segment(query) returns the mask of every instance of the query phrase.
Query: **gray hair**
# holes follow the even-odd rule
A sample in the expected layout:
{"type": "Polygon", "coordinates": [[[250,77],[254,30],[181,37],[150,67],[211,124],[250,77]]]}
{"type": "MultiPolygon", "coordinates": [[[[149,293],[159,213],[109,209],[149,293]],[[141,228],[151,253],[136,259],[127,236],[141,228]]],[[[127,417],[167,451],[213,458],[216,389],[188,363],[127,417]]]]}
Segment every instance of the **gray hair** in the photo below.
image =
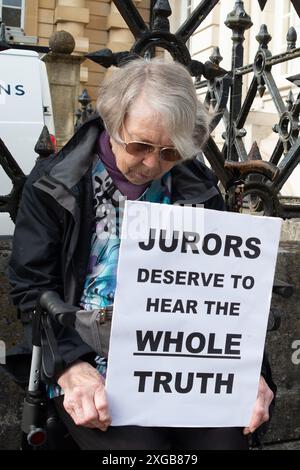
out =
{"type": "Polygon", "coordinates": [[[209,135],[209,125],[210,121],[209,112],[198,99],[193,81],[187,69],[182,65],[176,62],[169,63],[156,59],[148,61],[139,58],[127,63],[123,67],[113,69],[111,74],[105,79],[101,88],[96,107],[104,122],[110,136],[118,142],[122,142],[119,132],[130,109],[140,96],[142,92],[153,109],[162,116],[165,128],[169,134],[171,140],[181,155],[183,159],[191,158],[198,153],[209,135]]]}

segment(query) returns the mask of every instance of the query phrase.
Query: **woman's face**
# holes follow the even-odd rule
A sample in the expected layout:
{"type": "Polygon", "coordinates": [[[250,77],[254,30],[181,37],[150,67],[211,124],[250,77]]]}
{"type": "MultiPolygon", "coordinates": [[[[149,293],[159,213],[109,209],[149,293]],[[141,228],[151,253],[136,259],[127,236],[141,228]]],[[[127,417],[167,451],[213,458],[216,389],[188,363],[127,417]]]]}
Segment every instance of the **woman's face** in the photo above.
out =
{"type": "MultiPolygon", "coordinates": [[[[172,147],[174,146],[168,134],[164,128],[161,116],[155,111],[151,107],[141,96],[130,111],[125,121],[121,134],[122,139],[127,143],[131,141],[136,141],[145,142],[165,147],[172,147]]],[[[161,159],[159,153],[159,149],[147,154],[142,158],[128,153],[123,145],[116,142],[112,138],[110,139],[113,152],[116,158],[116,165],[123,175],[132,183],[137,185],[141,185],[160,178],[174,166],[178,162],[168,162],[161,159]]]]}

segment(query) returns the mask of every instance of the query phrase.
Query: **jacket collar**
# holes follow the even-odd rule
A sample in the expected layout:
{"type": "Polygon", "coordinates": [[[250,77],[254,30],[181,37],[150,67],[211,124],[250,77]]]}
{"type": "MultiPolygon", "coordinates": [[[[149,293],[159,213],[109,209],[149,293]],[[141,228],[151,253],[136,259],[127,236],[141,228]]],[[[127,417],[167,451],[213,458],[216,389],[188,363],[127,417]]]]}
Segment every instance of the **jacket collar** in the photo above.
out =
{"type": "Polygon", "coordinates": [[[97,116],[84,123],[65,146],[58,152],[56,157],[58,161],[56,165],[52,167],[48,175],[55,180],[63,183],[66,188],[70,189],[76,185],[87,171],[91,164],[91,155],[93,155],[97,140],[100,134],[104,129],[103,121],[97,116]]]}
{"type": "MultiPolygon", "coordinates": [[[[103,121],[98,115],[85,122],[68,142],[56,155],[57,163],[48,171],[48,188],[45,182],[45,177],[36,182],[35,186],[51,194],[62,205],[71,212],[74,213],[74,200],[72,203],[72,208],[68,206],[71,200],[66,197],[65,187],[70,196],[70,190],[75,188],[78,183],[87,172],[91,165],[91,156],[94,154],[97,141],[100,134],[104,129],[103,121]],[[55,183],[51,189],[49,184],[55,183]]],[[[172,178],[172,202],[179,204],[202,204],[213,197],[219,194],[214,179],[212,172],[198,160],[194,158],[177,165],[171,170],[172,178]]]]}
{"type": "Polygon", "coordinates": [[[195,158],[187,160],[176,166],[171,170],[172,180],[172,203],[187,205],[198,204],[203,204],[210,199],[220,194],[216,186],[217,182],[216,178],[210,169],[203,164],[195,156],[195,158]]]}

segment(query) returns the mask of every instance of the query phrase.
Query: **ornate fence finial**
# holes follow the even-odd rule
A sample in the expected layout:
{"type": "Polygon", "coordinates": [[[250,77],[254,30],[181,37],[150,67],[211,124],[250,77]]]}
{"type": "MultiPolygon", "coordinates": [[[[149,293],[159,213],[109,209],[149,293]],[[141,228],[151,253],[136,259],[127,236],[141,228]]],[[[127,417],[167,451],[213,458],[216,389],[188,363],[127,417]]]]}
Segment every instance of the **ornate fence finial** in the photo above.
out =
{"type": "Polygon", "coordinates": [[[297,33],[294,27],[292,26],[291,26],[288,31],[286,39],[287,39],[287,50],[291,50],[296,48],[297,37],[297,33]]]}
{"type": "Polygon", "coordinates": [[[84,112],[86,109],[88,104],[92,101],[88,93],[87,89],[84,89],[78,99],[78,100],[82,107],[84,112]]]}
{"type": "Polygon", "coordinates": [[[34,148],[34,152],[38,154],[40,158],[46,158],[55,152],[54,144],[53,143],[50,136],[47,126],[45,125],[43,128],[38,140],[34,148]]]}
{"type": "Polygon", "coordinates": [[[266,90],[266,87],[262,77],[258,77],[258,91],[260,98],[262,98],[266,90]]]}
{"type": "Polygon", "coordinates": [[[267,49],[268,47],[268,43],[271,41],[272,37],[269,33],[267,27],[267,25],[263,24],[262,24],[259,31],[258,36],[257,34],[256,39],[259,43],[261,48],[263,49],[267,49]]]}
{"type": "Polygon", "coordinates": [[[294,103],[294,97],[292,91],[290,90],[289,94],[286,100],[287,106],[288,111],[291,111],[292,108],[294,103]]]}
{"type": "Polygon", "coordinates": [[[152,30],[154,31],[158,30],[161,31],[165,31],[169,32],[170,30],[170,26],[168,18],[172,13],[172,11],[168,0],[157,0],[157,1],[154,6],[153,9],[154,20],[152,30]]]}
{"type": "Polygon", "coordinates": [[[241,0],[236,0],[234,10],[229,13],[226,19],[225,24],[229,29],[241,31],[243,32],[248,29],[253,25],[251,18],[245,11],[244,6],[244,2],[241,0]]]}
{"type": "Polygon", "coordinates": [[[84,89],[81,94],[78,98],[78,100],[81,106],[81,109],[78,109],[75,114],[76,118],[75,124],[74,126],[74,130],[77,131],[79,127],[91,117],[95,112],[95,111],[92,105],[92,100],[88,93],[87,89],[84,89]]]}
{"type": "Polygon", "coordinates": [[[83,93],[78,97],[78,100],[81,106],[81,124],[82,124],[86,121],[88,117],[87,108],[89,104],[90,104],[92,100],[88,93],[87,89],[85,89],[81,92],[83,93]]]}
{"type": "Polygon", "coordinates": [[[249,152],[248,157],[249,160],[262,160],[262,157],[258,146],[257,141],[254,141],[249,152]]]}
{"type": "Polygon", "coordinates": [[[212,55],[209,57],[210,61],[218,66],[220,66],[219,65],[223,59],[223,57],[221,56],[219,47],[214,47],[213,50],[212,55]]]}

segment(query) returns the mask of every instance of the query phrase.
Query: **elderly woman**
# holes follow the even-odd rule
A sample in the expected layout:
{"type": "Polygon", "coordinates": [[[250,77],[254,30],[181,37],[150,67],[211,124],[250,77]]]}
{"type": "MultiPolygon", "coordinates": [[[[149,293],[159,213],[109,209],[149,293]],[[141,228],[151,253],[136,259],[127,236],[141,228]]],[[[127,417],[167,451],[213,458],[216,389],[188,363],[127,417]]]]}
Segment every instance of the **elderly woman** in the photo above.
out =
{"type": "MultiPolygon", "coordinates": [[[[125,198],[165,204],[202,204],[207,208],[223,210],[224,204],[212,174],[196,157],[208,134],[209,126],[208,113],[198,100],[191,77],[184,67],[176,63],[140,60],[130,62],[111,73],[101,89],[97,107],[100,116],[85,123],[58,154],[39,161],[27,181],[18,217],[9,272],[13,301],[18,306],[23,322],[28,323],[40,292],[44,290],[54,290],[67,302],[89,310],[102,307],[109,311],[114,299],[119,248],[119,231],[118,220],[120,205],[125,198]]],[[[67,368],[57,378],[57,385],[50,387],[49,394],[55,401],[61,417],[81,449],[246,449],[248,445],[247,435],[268,419],[268,409],[274,395],[262,376],[252,419],[249,428],[203,429],[156,428],[132,426],[112,428],[105,388],[106,358],[98,357],[73,329],[63,328],[57,332],[58,344],[67,368]]]]}

